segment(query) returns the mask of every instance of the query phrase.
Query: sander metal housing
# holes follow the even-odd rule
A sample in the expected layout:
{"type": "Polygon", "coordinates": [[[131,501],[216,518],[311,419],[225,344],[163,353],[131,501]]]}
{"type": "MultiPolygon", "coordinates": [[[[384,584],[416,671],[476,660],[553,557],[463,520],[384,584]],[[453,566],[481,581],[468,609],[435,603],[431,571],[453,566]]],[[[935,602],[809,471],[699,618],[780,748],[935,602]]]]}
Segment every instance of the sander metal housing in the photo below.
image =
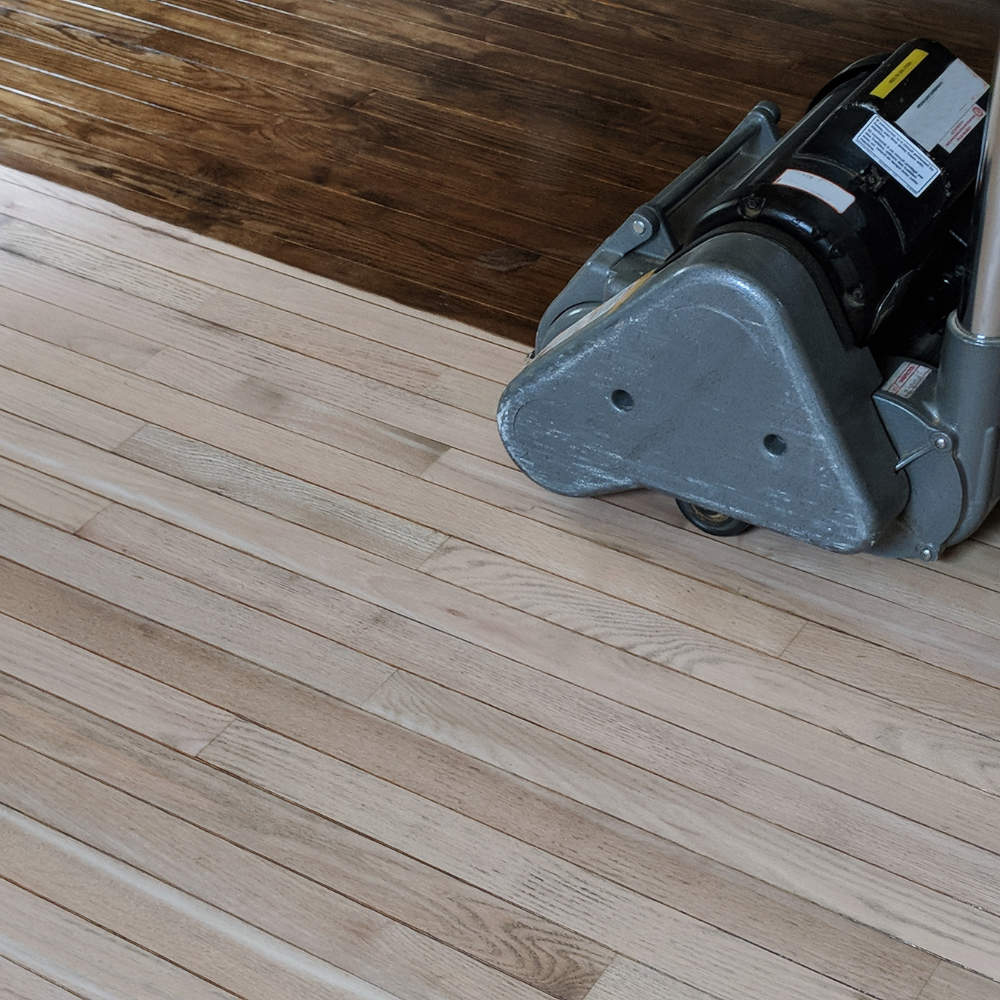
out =
{"type": "Polygon", "coordinates": [[[503,392],[497,415],[500,436],[516,464],[541,486],[578,497],[648,487],[672,495],[698,527],[723,535],[757,524],[835,551],[931,559],[975,530],[1000,498],[997,456],[1000,419],[1000,297],[990,247],[1000,248],[1000,220],[989,146],[1000,141],[985,82],[940,44],[919,38],[893,53],[856,62],[822,89],[801,121],[780,138],[776,105],[759,103],[724,142],[635,212],[598,248],[545,311],[527,365],[503,392]]]}

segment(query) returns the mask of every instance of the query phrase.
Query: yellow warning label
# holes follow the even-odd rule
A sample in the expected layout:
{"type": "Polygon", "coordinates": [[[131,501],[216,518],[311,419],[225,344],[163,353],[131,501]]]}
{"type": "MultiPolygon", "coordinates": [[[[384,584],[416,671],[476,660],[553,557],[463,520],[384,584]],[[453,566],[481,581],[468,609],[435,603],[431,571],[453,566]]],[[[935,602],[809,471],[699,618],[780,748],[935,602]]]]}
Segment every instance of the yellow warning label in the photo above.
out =
{"type": "Polygon", "coordinates": [[[920,49],[914,49],[898,66],[894,68],[888,76],[871,91],[871,95],[880,98],[884,98],[912,72],[923,60],[928,55],[927,51],[920,49]]]}

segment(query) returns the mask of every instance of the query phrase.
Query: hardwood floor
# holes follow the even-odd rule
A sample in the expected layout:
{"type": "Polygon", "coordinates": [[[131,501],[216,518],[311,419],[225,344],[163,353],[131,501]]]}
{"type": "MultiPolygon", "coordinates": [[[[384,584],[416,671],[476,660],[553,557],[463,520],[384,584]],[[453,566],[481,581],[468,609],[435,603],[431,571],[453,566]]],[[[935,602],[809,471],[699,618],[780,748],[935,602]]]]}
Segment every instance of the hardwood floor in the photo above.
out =
{"type": "Polygon", "coordinates": [[[789,124],[800,116],[813,92],[845,64],[922,34],[943,40],[986,77],[990,74],[1000,15],[995,0],[669,0],[265,0],[112,0],[7,0],[0,11],[0,162],[371,292],[527,342],[548,302],[591,251],[634,208],[718,142],[759,98],[777,99],[789,124]]]}
{"type": "Polygon", "coordinates": [[[0,998],[15,1000],[204,998],[402,1000],[1000,1000],[1000,516],[934,566],[832,555],[759,531],[723,541],[690,530],[667,499],[645,494],[582,502],[543,493],[509,465],[491,419],[500,387],[520,367],[522,352],[493,334],[385,301],[8,168],[0,168],[0,998]]]}

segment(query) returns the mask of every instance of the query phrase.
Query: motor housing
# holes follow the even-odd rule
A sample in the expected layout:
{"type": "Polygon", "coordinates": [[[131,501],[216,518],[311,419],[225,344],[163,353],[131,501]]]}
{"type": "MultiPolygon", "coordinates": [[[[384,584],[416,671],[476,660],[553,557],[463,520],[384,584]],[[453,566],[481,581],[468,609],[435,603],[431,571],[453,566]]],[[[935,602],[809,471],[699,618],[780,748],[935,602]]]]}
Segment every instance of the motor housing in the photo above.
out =
{"type": "Polygon", "coordinates": [[[987,85],[941,44],[920,38],[905,45],[860,78],[850,71],[728,194],[709,207],[691,228],[689,244],[719,228],[749,221],[776,228],[797,240],[821,266],[854,343],[863,345],[899,303],[909,285],[949,227],[966,229],[972,201],[959,202],[975,180],[981,145],[970,136],[985,116],[987,85]]]}

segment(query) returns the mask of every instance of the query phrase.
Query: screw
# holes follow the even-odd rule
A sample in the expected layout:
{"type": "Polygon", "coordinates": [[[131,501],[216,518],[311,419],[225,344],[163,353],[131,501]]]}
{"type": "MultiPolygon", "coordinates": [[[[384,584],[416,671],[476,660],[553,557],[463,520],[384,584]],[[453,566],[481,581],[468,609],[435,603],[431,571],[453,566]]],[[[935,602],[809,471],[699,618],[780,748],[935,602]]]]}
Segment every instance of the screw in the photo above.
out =
{"type": "Polygon", "coordinates": [[[948,435],[943,433],[935,436],[933,440],[934,447],[940,450],[947,450],[951,445],[951,440],[948,435]]]}
{"type": "Polygon", "coordinates": [[[919,550],[919,554],[922,560],[930,562],[934,560],[936,553],[934,547],[930,545],[926,545],[919,550]]]}
{"type": "Polygon", "coordinates": [[[865,295],[863,287],[859,285],[852,289],[849,294],[852,302],[858,304],[863,304],[865,299],[865,295]]]}
{"type": "Polygon", "coordinates": [[[644,234],[647,230],[648,225],[645,219],[639,218],[635,218],[632,222],[632,230],[638,235],[644,234]]]}

